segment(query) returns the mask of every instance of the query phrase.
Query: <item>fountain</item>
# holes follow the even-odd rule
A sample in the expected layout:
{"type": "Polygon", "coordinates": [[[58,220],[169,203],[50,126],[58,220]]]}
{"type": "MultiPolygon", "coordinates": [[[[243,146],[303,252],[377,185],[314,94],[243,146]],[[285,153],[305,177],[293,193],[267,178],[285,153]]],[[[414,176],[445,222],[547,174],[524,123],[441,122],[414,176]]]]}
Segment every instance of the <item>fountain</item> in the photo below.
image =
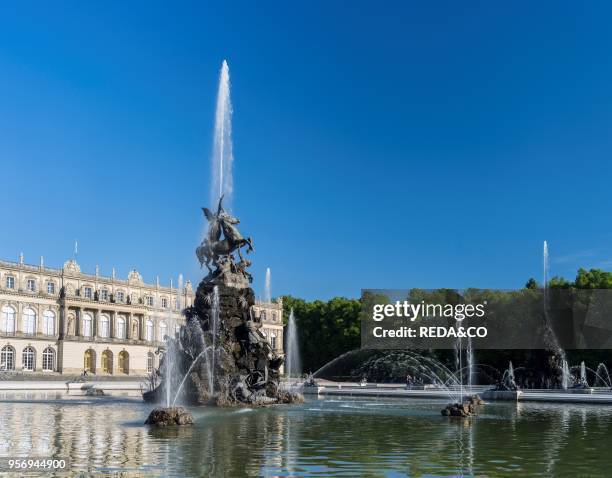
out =
{"type": "Polygon", "coordinates": [[[215,204],[221,196],[224,196],[228,210],[231,210],[233,195],[233,170],[232,120],[231,122],[233,110],[230,95],[230,81],[229,68],[227,61],[223,60],[220,73],[216,107],[214,133],[214,139],[212,159],[212,182],[210,192],[210,204],[215,204]]]}
{"type": "Polygon", "coordinates": [[[301,372],[301,368],[299,350],[297,326],[293,309],[291,309],[290,315],[288,320],[286,340],[286,365],[285,372],[286,376],[290,378],[292,376],[297,377],[301,372]]]}
{"type": "Polygon", "coordinates": [[[271,290],[271,271],[269,267],[266,270],[265,281],[264,298],[264,302],[269,303],[270,303],[272,299],[271,290]]]}
{"type": "Polygon", "coordinates": [[[599,363],[596,370],[595,374],[596,378],[595,382],[595,386],[603,387],[612,388],[612,382],[607,368],[604,363],[599,363]]]}
{"type": "Polygon", "coordinates": [[[571,383],[571,375],[569,369],[568,363],[566,359],[562,359],[562,373],[561,386],[564,390],[569,388],[569,387],[571,383]]]}
{"type": "MultiPolygon", "coordinates": [[[[180,414],[186,410],[174,407],[179,396],[187,404],[244,405],[267,405],[275,403],[291,403],[303,400],[300,394],[279,388],[280,372],[284,359],[275,353],[261,331],[261,318],[252,316],[251,309],[255,302],[255,296],[250,284],[253,278],[247,270],[252,263],[243,256],[242,249],[246,248],[247,254],[253,251],[253,239],[243,237],[236,225],[240,222],[224,205],[224,200],[230,202],[233,191],[232,176],[231,105],[229,89],[229,70],[225,60],[221,68],[217,105],[212,163],[212,183],[211,192],[216,210],[203,209],[208,225],[204,239],[196,251],[201,267],[206,266],[208,273],[199,284],[193,306],[183,310],[187,323],[181,329],[175,345],[177,371],[182,378],[172,401],[168,399],[171,378],[169,373],[158,388],[143,395],[145,401],[154,402],[161,401],[162,390],[166,390],[166,403],[170,408],[154,410],[146,423],[167,425],[174,423],[187,424],[191,422],[180,414]]],[[[266,287],[269,291],[269,268],[266,287]]]]}

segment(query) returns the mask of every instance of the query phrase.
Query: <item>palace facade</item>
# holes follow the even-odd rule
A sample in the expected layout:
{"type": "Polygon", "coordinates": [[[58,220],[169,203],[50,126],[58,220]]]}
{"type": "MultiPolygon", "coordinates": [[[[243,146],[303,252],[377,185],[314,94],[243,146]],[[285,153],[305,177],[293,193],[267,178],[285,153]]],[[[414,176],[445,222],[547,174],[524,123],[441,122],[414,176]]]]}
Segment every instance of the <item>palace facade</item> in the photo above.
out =
{"type": "MultiPolygon", "coordinates": [[[[114,270],[110,277],[100,275],[97,266],[95,274],[84,274],[75,260],[67,260],[61,269],[45,267],[42,257],[39,265],[25,264],[22,255],[18,262],[0,261],[0,371],[9,372],[56,374],[80,374],[84,371],[93,375],[143,376],[159,366],[158,350],[164,346],[164,336],[176,333],[184,322],[183,309],[192,305],[195,297],[192,284],[188,281],[180,288],[161,286],[158,279],[154,284],[145,283],[140,273],[133,269],[124,280],[116,277],[114,270]]],[[[254,315],[262,319],[262,330],[277,353],[283,354],[282,327],[282,302],[258,303],[253,308],[254,315]]]]}

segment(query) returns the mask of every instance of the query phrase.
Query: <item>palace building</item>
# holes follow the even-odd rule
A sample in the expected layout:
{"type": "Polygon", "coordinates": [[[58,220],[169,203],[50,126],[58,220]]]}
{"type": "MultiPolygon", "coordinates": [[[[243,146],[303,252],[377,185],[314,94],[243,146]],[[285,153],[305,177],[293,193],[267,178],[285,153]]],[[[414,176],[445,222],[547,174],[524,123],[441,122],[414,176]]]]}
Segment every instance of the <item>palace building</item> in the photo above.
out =
{"type": "MultiPolygon", "coordinates": [[[[125,280],[117,278],[114,271],[110,277],[99,275],[97,266],[95,274],[84,274],[75,260],[67,260],[61,269],[45,267],[42,257],[39,265],[25,265],[22,254],[18,262],[0,261],[0,371],[51,374],[80,374],[84,371],[92,375],[145,376],[159,366],[159,351],[164,345],[164,337],[178,330],[185,320],[181,310],[192,305],[195,296],[191,282],[187,281],[181,289],[159,285],[159,279],[153,284],[145,283],[140,273],[133,269],[125,280]]],[[[269,303],[258,302],[253,308],[254,315],[262,319],[262,331],[278,355],[283,353],[282,328],[282,301],[269,303]]]]}

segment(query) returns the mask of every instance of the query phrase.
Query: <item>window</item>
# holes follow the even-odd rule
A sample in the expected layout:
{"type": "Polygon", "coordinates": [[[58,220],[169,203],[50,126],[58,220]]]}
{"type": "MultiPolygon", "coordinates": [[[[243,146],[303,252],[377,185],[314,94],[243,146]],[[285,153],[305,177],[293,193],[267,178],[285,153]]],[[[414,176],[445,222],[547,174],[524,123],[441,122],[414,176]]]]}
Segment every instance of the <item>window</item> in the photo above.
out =
{"type": "Polygon", "coordinates": [[[82,323],[82,333],[81,335],[85,337],[91,337],[92,335],[92,326],[93,320],[91,315],[87,313],[86,312],[83,316],[82,323]]]}
{"type": "Polygon", "coordinates": [[[272,321],[275,322],[276,322],[277,317],[276,312],[272,312],[272,321]]]}
{"type": "Polygon", "coordinates": [[[147,320],[146,323],[146,340],[152,342],[154,339],[154,332],[153,323],[151,320],[147,320]]]}
{"type": "Polygon", "coordinates": [[[162,298],[161,300],[162,308],[167,308],[168,306],[168,302],[167,298],[162,298]]]}
{"type": "Polygon", "coordinates": [[[26,286],[28,291],[33,292],[37,291],[36,290],[36,283],[35,279],[27,279],[26,286]]]}
{"type": "Polygon", "coordinates": [[[0,332],[7,334],[14,334],[15,330],[15,311],[11,306],[6,305],[2,308],[2,312],[0,320],[0,332]]]}
{"type": "Polygon", "coordinates": [[[149,352],[147,355],[147,371],[148,373],[152,373],[154,369],[154,358],[153,353],[149,352]]]}
{"type": "Polygon", "coordinates": [[[55,313],[50,310],[46,310],[43,315],[43,333],[46,335],[55,335],[55,313]]]}
{"type": "Polygon", "coordinates": [[[108,338],[109,337],[110,327],[110,320],[108,316],[104,315],[102,315],[100,319],[100,336],[104,338],[108,338]]]}
{"type": "Polygon", "coordinates": [[[55,367],[55,352],[53,348],[49,347],[44,349],[42,356],[42,367],[43,371],[54,371],[55,367]]]}
{"type": "Polygon", "coordinates": [[[35,351],[30,345],[23,350],[22,358],[23,368],[24,371],[34,371],[35,365],[35,351]]]}
{"type": "Polygon", "coordinates": [[[0,350],[0,370],[15,370],[15,350],[11,346],[7,345],[0,350]]]}
{"type": "Polygon", "coordinates": [[[119,351],[118,370],[119,372],[124,374],[128,374],[129,372],[129,356],[128,352],[125,351],[121,351],[120,353],[119,351]]]}
{"type": "Polygon", "coordinates": [[[113,372],[113,355],[111,351],[109,350],[105,350],[102,354],[102,359],[101,357],[102,365],[102,369],[103,373],[112,374],[113,372]]]}
{"type": "Polygon", "coordinates": [[[260,314],[260,318],[263,322],[264,321],[266,320],[266,311],[264,310],[262,310],[260,314]]]}
{"type": "Polygon", "coordinates": [[[55,283],[50,281],[48,282],[47,283],[47,293],[50,294],[55,294],[55,283]]]}
{"type": "Polygon", "coordinates": [[[6,279],[6,288],[9,289],[14,289],[15,280],[14,277],[10,276],[7,276],[6,279]]]}
{"type": "Polygon", "coordinates": [[[117,318],[116,329],[116,337],[121,339],[125,339],[126,337],[126,322],[124,317],[120,316],[117,318]]]}
{"type": "Polygon", "coordinates": [[[165,340],[165,336],[167,335],[167,326],[165,322],[163,321],[161,321],[159,327],[160,331],[159,338],[161,340],[165,340]]]}
{"type": "Polygon", "coordinates": [[[125,295],[123,291],[119,291],[115,293],[116,299],[116,301],[119,302],[124,302],[125,298],[125,295]]]}
{"type": "Polygon", "coordinates": [[[146,305],[152,307],[154,304],[154,298],[151,296],[147,296],[146,299],[146,305]]]}
{"type": "Polygon", "coordinates": [[[276,333],[272,332],[270,335],[270,343],[272,350],[276,350],[277,348],[277,338],[276,333]]]}
{"type": "Polygon", "coordinates": [[[35,328],[36,314],[32,308],[26,308],[23,312],[23,333],[31,335],[35,334],[35,328]]]}
{"type": "Polygon", "coordinates": [[[89,349],[85,351],[84,356],[84,370],[91,373],[95,373],[95,352],[91,349],[89,349]]]}
{"type": "Polygon", "coordinates": [[[99,299],[103,301],[108,301],[108,290],[106,289],[101,289],[99,295],[99,299]]]}
{"type": "Polygon", "coordinates": [[[92,288],[90,287],[85,287],[84,290],[84,297],[88,299],[91,299],[92,297],[92,288]]]}
{"type": "Polygon", "coordinates": [[[175,325],[175,337],[179,337],[180,333],[180,325],[176,324],[178,325],[175,325]]]}

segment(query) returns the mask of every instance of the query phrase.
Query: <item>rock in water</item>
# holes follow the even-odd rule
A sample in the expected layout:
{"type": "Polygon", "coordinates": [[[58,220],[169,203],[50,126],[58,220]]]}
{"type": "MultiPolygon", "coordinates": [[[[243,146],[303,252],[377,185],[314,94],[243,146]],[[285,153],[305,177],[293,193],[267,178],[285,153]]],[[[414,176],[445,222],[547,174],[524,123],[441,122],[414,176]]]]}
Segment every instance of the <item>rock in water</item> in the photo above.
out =
{"type": "Polygon", "coordinates": [[[456,403],[447,405],[440,413],[444,416],[469,417],[477,415],[479,410],[479,407],[485,404],[479,395],[473,395],[468,397],[465,397],[462,403],[456,403]]]}
{"type": "Polygon", "coordinates": [[[152,411],[145,422],[145,424],[153,425],[162,427],[179,425],[181,426],[193,424],[193,417],[189,412],[182,407],[171,407],[169,408],[157,408],[152,411]]]}

